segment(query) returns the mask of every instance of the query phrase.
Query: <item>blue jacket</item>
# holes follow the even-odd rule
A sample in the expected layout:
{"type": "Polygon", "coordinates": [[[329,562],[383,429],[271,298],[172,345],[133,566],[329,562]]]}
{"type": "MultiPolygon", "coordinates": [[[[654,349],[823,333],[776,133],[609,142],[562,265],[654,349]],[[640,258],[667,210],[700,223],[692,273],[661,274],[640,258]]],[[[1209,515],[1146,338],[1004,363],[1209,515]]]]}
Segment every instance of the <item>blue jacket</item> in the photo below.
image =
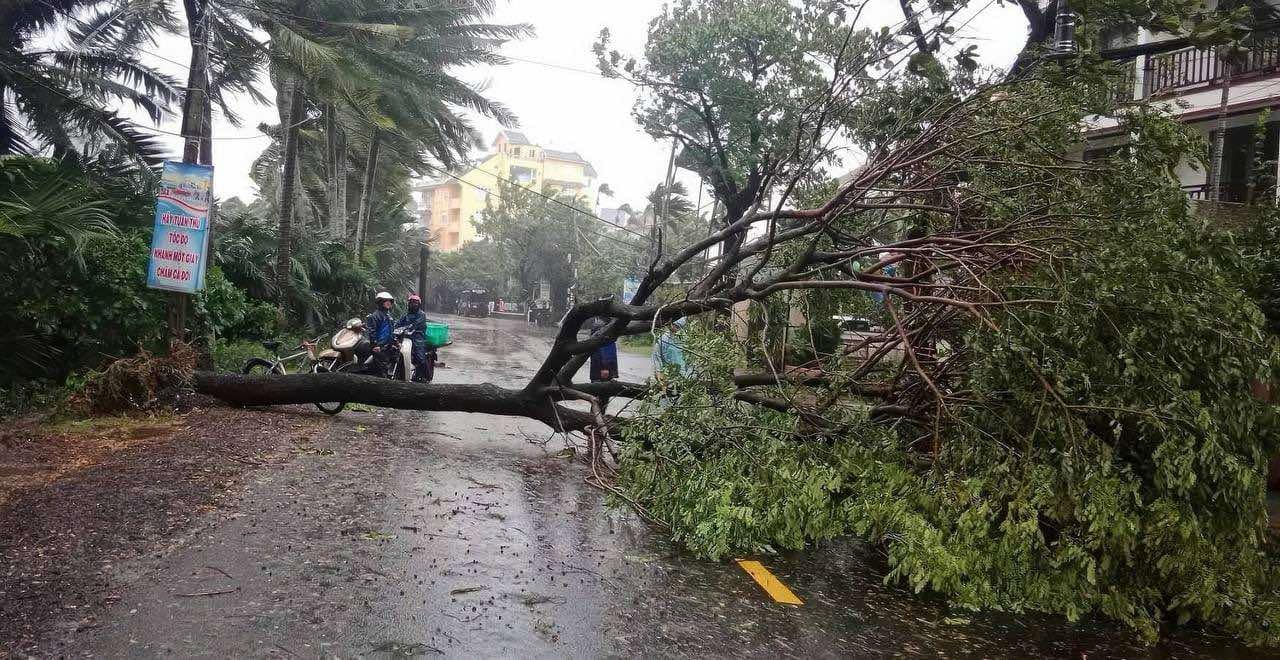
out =
{"type": "MultiPolygon", "coordinates": [[[[593,351],[590,357],[589,374],[591,382],[597,382],[605,380],[616,380],[619,376],[616,342],[611,341],[593,351]],[[603,370],[608,370],[610,374],[607,378],[603,376],[603,370]]],[[[593,337],[601,333],[608,323],[598,320],[592,324],[591,333],[593,337]]]]}
{"type": "Polygon", "coordinates": [[[366,317],[365,322],[365,326],[368,339],[375,346],[384,346],[390,343],[392,337],[393,325],[393,321],[389,312],[380,308],[366,317]]]}
{"type": "Polygon", "coordinates": [[[429,320],[421,310],[417,312],[407,312],[395,323],[394,328],[408,327],[412,328],[411,338],[415,344],[425,341],[425,333],[426,325],[429,320]]]}

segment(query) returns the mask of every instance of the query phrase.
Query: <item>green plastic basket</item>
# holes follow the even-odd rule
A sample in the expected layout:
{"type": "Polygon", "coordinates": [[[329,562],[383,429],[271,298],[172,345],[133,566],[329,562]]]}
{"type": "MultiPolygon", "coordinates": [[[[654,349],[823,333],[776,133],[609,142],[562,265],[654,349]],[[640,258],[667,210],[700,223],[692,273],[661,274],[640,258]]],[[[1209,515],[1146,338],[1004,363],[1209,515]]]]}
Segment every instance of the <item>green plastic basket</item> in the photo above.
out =
{"type": "Polygon", "coordinates": [[[450,340],[450,332],[448,324],[438,323],[427,323],[425,329],[425,337],[429,345],[438,347],[448,344],[450,340]]]}

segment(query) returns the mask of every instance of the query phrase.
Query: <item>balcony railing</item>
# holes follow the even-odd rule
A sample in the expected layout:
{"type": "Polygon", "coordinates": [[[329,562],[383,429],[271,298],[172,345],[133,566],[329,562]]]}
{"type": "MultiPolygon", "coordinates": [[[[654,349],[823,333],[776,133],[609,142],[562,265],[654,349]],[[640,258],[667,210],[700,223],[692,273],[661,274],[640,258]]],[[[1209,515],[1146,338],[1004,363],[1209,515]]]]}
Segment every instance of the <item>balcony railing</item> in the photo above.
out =
{"type": "MultiPolygon", "coordinates": [[[[1227,65],[1214,49],[1202,49],[1193,47],[1152,56],[1147,58],[1143,73],[1143,98],[1181,89],[1211,84],[1223,78],[1227,65]]],[[[1230,72],[1234,80],[1280,71],[1280,31],[1255,32],[1251,45],[1233,65],[1230,72]]]]}
{"type": "MultiPolygon", "coordinates": [[[[1181,187],[1190,199],[1198,201],[1213,201],[1233,203],[1246,203],[1249,193],[1249,187],[1247,183],[1233,182],[1224,182],[1219,185],[1218,194],[1215,199],[1211,199],[1208,183],[1181,187]]],[[[1269,191],[1254,190],[1255,197],[1267,194],[1274,194],[1269,191]]]]}

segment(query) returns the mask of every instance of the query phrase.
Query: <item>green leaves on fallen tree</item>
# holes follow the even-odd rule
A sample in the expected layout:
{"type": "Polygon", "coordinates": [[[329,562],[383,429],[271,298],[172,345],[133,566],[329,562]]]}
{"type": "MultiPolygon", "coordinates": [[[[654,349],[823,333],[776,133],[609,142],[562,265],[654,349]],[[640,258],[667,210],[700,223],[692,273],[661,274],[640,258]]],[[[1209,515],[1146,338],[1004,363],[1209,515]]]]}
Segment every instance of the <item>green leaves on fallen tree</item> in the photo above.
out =
{"type": "MultiPolygon", "coordinates": [[[[1078,169],[1042,154],[1069,153],[1072,129],[1055,119],[1036,120],[972,150],[1005,163],[1044,163],[1031,168],[966,166],[955,194],[984,200],[979,212],[965,215],[915,214],[912,229],[925,237],[955,221],[974,227],[1001,227],[1041,208],[1054,208],[1054,222],[1026,236],[1035,250],[984,276],[982,301],[1002,300],[982,315],[961,316],[931,336],[940,367],[930,372],[943,393],[937,419],[921,420],[919,408],[897,417],[875,415],[878,400],[859,400],[847,386],[858,363],[823,362],[824,384],[764,387],[760,395],[787,402],[782,413],[732,399],[724,374],[752,365],[738,339],[705,340],[692,330],[686,355],[697,376],[663,378],[661,397],[639,409],[621,472],[629,496],[671,525],[676,538],[709,558],[770,549],[791,549],[853,533],[885,549],[890,567],[887,579],[943,595],[956,607],[1106,616],[1154,641],[1164,625],[1194,622],[1222,628],[1253,643],[1280,644],[1280,596],[1275,549],[1268,540],[1264,477],[1267,458],[1280,451],[1280,422],[1275,408],[1250,396],[1254,381],[1280,381],[1280,348],[1255,300],[1262,258],[1196,213],[1166,174],[1198,150],[1184,129],[1154,111],[1122,116],[1132,147],[1078,169]]],[[[1070,108],[1065,89],[1031,83],[1041,95],[1011,94],[1000,113],[1015,106],[1070,108]]],[[[913,340],[923,345],[926,330],[914,325],[913,340]]]]}

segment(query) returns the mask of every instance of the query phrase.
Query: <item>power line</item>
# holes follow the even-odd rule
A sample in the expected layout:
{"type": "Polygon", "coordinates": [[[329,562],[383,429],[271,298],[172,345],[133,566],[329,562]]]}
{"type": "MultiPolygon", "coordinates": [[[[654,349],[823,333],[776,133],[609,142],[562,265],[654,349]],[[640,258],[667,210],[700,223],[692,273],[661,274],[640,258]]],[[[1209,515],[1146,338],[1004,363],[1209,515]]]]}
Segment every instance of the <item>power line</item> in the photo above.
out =
{"type": "MultiPolygon", "coordinates": [[[[275,137],[260,130],[258,135],[246,136],[223,136],[219,137],[187,135],[180,133],[149,126],[126,120],[133,127],[139,130],[188,139],[207,139],[215,141],[226,141],[249,140],[275,137]]],[[[4,65],[0,64],[4,68],[14,74],[24,77],[29,81],[73,103],[95,111],[103,110],[80,99],[74,97],[20,71],[4,65]]],[[[313,120],[312,118],[307,118],[283,128],[285,130],[298,126],[313,120]]]]}
{"type": "MultiPolygon", "coordinates": [[[[638,87],[647,86],[644,83],[622,75],[611,76],[595,71],[497,53],[494,54],[505,59],[595,76],[604,79],[618,79],[638,87]]],[[[284,11],[240,4],[223,0],[223,4],[309,22],[319,25],[326,25],[351,29],[361,29],[349,23],[310,17],[284,11]]],[[[716,94],[717,98],[729,100],[746,101],[760,101],[759,97],[716,94]]],[[[906,18],[884,26],[895,30],[907,22],[906,18]]],[[[883,78],[871,77],[862,77],[862,79],[873,82],[878,82],[883,78]]],[[[984,8],[976,13],[981,13],[991,6],[996,0],[992,0],[984,8]]],[[[915,48],[914,44],[906,44],[902,48],[908,50],[915,48]]],[[[702,91],[677,86],[676,87],[685,91],[702,91]]],[[[939,29],[940,25],[927,30],[931,33],[939,29]]],[[[440,8],[444,5],[436,5],[428,9],[440,8]]],[[[864,64],[869,65],[877,60],[873,60],[864,64]]]]}

